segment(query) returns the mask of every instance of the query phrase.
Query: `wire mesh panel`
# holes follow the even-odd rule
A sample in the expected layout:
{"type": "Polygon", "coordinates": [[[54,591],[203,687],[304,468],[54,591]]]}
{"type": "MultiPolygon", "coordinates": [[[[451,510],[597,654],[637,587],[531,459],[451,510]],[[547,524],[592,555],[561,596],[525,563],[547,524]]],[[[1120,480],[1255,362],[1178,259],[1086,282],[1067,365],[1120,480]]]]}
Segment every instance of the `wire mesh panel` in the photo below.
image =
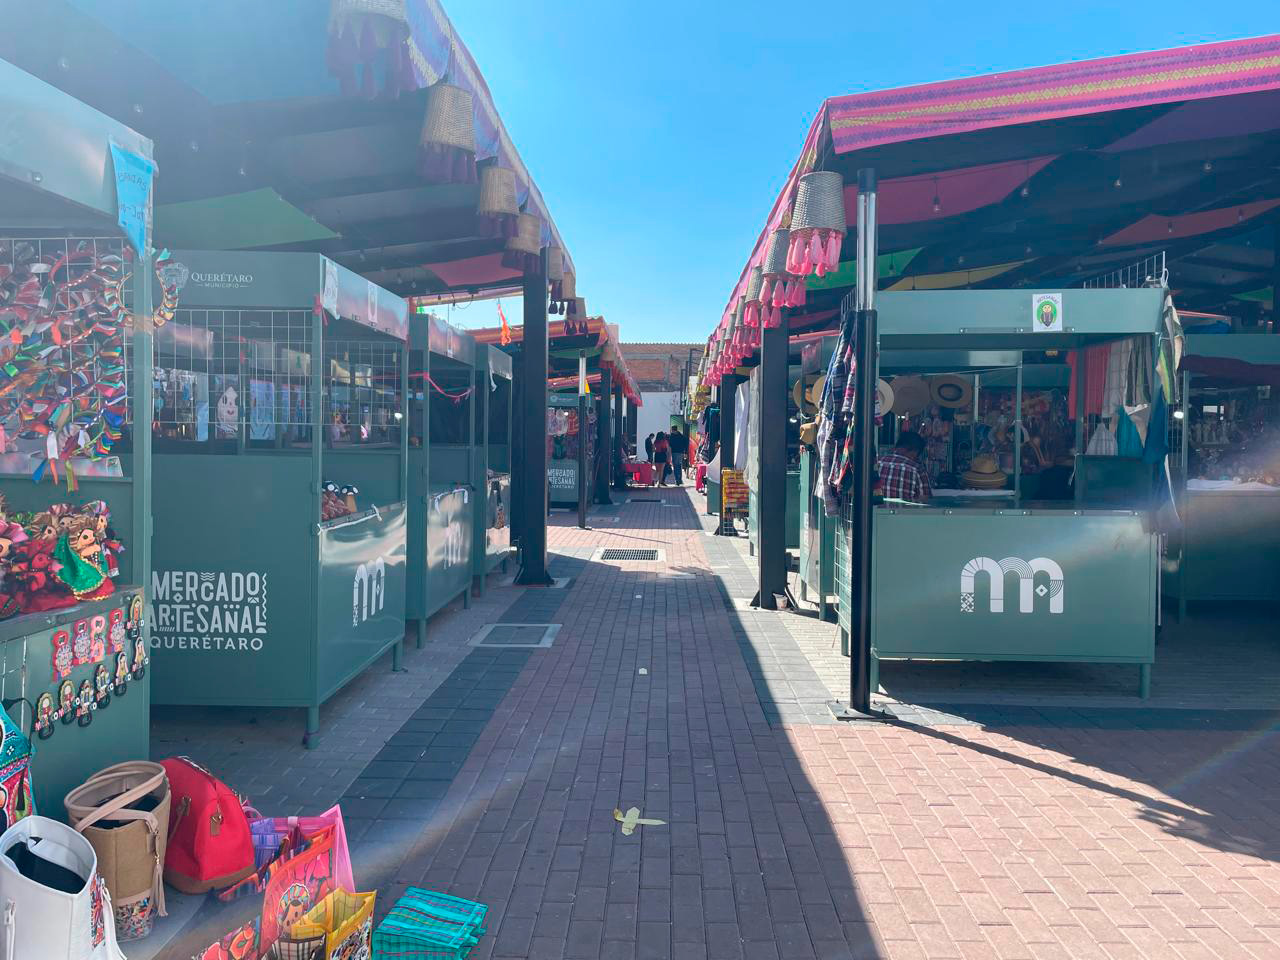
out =
{"type": "Polygon", "coordinates": [[[82,461],[104,459],[127,432],[133,418],[129,400],[130,367],[128,341],[132,265],[120,238],[66,237],[54,238],[0,237],[0,365],[4,373],[0,387],[0,428],[10,447],[39,458],[82,461]]]}
{"type": "Polygon", "coordinates": [[[159,439],[197,444],[242,441],[251,446],[309,445],[313,421],[311,407],[311,310],[219,310],[179,310],[173,321],[156,330],[154,428],[159,439]]]}
{"type": "Polygon", "coordinates": [[[834,568],[834,582],[837,599],[837,614],[839,627],[848,634],[852,632],[851,614],[852,608],[852,580],[851,551],[853,543],[853,504],[851,498],[842,503],[840,514],[835,523],[834,568]]]}
{"type": "Polygon", "coordinates": [[[326,377],[325,390],[327,439],[333,446],[399,443],[399,430],[403,416],[401,386],[402,345],[398,342],[370,340],[325,341],[326,377]]]}

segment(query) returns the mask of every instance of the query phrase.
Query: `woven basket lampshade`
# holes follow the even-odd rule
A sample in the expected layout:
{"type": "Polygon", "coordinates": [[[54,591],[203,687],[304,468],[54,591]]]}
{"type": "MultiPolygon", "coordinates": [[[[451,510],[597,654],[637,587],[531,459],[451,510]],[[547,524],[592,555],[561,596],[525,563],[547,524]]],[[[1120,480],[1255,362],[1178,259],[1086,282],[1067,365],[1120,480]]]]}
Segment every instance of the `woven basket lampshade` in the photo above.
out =
{"type": "Polygon", "coordinates": [[[576,278],[574,273],[566,268],[562,282],[562,296],[565,301],[572,301],[576,296],[576,278]]]}
{"type": "Polygon", "coordinates": [[[516,216],[516,233],[506,241],[502,264],[510,269],[519,270],[524,273],[535,273],[541,269],[541,222],[537,216],[523,213],[516,216]]]}
{"type": "Polygon", "coordinates": [[[761,323],[761,291],[763,282],[761,266],[756,266],[749,269],[745,298],[745,303],[742,320],[747,327],[759,327],[761,323]]]}
{"type": "Polygon", "coordinates": [[[475,154],[474,100],[471,93],[460,87],[441,81],[429,88],[423,124],[420,135],[420,171],[425,178],[434,182],[453,182],[472,183],[477,181],[475,154]]]}
{"type": "Polygon", "coordinates": [[[763,306],[770,311],[771,326],[780,324],[780,314],[773,313],[784,307],[799,307],[804,305],[806,292],[804,279],[792,276],[788,271],[787,264],[791,232],[788,228],[779,228],[770,235],[763,264],[764,285],[762,291],[763,306]]]}
{"type": "Polygon", "coordinates": [[[546,248],[547,279],[550,289],[550,312],[554,314],[563,313],[566,305],[566,298],[564,290],[564,257],[562,248],[553,245],[546,248]]]}
{"type": "Polygon", "coordinates": [[[568,302],[564,322],[564,336],[572,335],[585,334],[589,332],[589,325],[585,298],[576,297],[568,302]]]}
{"type": "Polygon", "coordinates": [[[495,163],[489,163],[479,169],[479,195],[477,203],[477,212],[483,232],[488,236],[509,238],[516,232],[519,209],[516,193],[516,180],[514,172],[495,163]]]}
{"type": "Polygon", "coordinates": [[[332,74],[338,78],[345,97],[360,93],[371,99],[377,94],[377,78],[381,72],[385,94],[391,98],[417,87],[408,47],[409,31],[405,0],[332,0],[328,25],[329,40],[326,61],[332,74]]]}
{"type": "Polygon", "coordinates": [[[565,278],[564,257],[562,248],[555,246],[549,246],[547,250],[547,277],[550,282],[562,282],[565,278]]]}
{"type": "Polygon", "coordinates": [[[847,228],[845,212],[843,178],[839,173],[831,171],[815,171],[801,176],[797,185],[789,238],[787,268],[789,272],[801,276],[816,275],[820,277],[838,268],[842,241],[847,228]]]}

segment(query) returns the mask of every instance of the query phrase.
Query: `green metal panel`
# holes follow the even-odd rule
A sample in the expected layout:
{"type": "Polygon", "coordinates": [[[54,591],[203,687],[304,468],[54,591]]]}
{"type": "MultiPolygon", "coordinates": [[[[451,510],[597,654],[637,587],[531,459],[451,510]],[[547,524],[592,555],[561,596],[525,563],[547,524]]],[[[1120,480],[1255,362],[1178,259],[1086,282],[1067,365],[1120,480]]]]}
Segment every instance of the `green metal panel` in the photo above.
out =
{"type": "Polygon", "coordinates": [[[784,522],[785,526],[785,548],[790,549],[795,549],[799,547],[800,537],[801,495],[800,472],[796,470],[788,470],[786,476],[786,496],[784,522]]]}
{"type": "Polygon", "coordinates": [[[806,446],[801,452],[801,467],[798,479],[798,493],[800,500],[800,577],[804,582],[811,599],[825,606],[825,600],[834,591],[834,564],[835,518],[826,516],[821,498],[813,494],[818,466],[817,454],[806,446]]]}
{"type": "Polygon", "coordinates": [[[140,156],[152,158],[152,142],[129,128],[7,62],[0,59],[0,115],[5,118],[4,136],[0,140],[0,175],[20,183],[31,196],[32,209],[5,209],[9,216],[44,218],[50,199],[61,198],[105,216],[114,228],[117,214],[116,186],[109,145],[113,142],[140,156]]]}
{"type": "Polygon", "coordinates": [[[358,488],[357,505],[362,509],[375,505],[380,507],[402,501],[402,463],[399,447],[383,449],[346,450],[325,450],[323,456],[323,469],[325,478],[341,485],[351,484],[358,488]]]}
{"type": "MultiPolygon", "coordinates": [[[[486,570],[491,570],[511,555],[511,540],[509,523],[511,504],[511,477],[507,474],[496,474],[489,477],[487,483],[487,493],[484,500],[485,510],[485,556],[486,570]]],[[[477,511],[477,527],[481,516],[477,511]]]]}
{"type": "MultiPolygon", "coordinates": [[[[112,693],[108,704],[94,711],[88,727],[56,722],[54,735],[44,741],[33,736],[35,748],[32,771],[37,813],[60,819],[65,818],[63,797],[95,772],[111,764],[149,756],[149,737],[151,672],[149,668],[141,679],[129,678],[123,696],[112,693]]],[[[101,616],[109,618],[113,610],[128,611],[130,600],[141,592],[131,588],[104,599],[45,614],[29,614],[0,624],[0,671],[3,677],[3,698],[11,701],[22,697],[32,704],[47,691],[56,699],[60,680],[55,679],[52,660],[52,634],[60,629],[72,630],[76,621],[101,616]]],[[[74,667],[68,677],[78,689],[83,680],[92,680],[97,668],[95,663],[74,667]]],[[[14,707],[11,714],[24,730],[30,730],[31,710],[14,707]]],[[[107,651],[103,662],[113,674],[117,655],[107,651]]],[[[134,645],[126,639],[124,650],[129,664],[134,662],[134,645]]]]}
{"type": "Polygon", "coordinates": [[[419,448],[411,448],[408,455],[409,467],[409,496],[407,505],[406,552],[407,561],[406,568],[406,615],[409,619],[422,620],[429,616],[426,513],[430,488],[429,467],[430,449],[429,444],[419,448]]]}
{"type": "Polygon", "coordinates": [[[471,483],[474,476],[472,458],[474,448],[470,445],[450,444],[431,444],[430,481],[436,485],[458,484],[467,485],[471,483]]]}
{"type": "Polygon", "coordinates": [[[562,458],[553,458],[548,461],[548,482],[550,502],[559,505],[567,504],[576,505],[578,498],[578,464],[576,459],[562,458]]]}
{"type": "Polygon", "coordinates": [[[707,515],[717,515],[721,498],[720,483],[709,479],[706,482],[706,511],[707,515]]]}
{"type": "Polygon", "coordinates": [[[1280,364],[1280,337],[1254,334],[1188,334],[1185,338],[1184,354],[1188,356],[1234,359],[1256,364],[1280,364]]]}
{"type": "Polygon", "coordinates": [[[1162,288],[1135,289],[989,290],[919,291],[886,292],[877,297],[880,342],[883,350],[964,348],[969,350],[1066,348],[1084,341],[1154,333],[1160,329],[1164,296],[1162,288]],[[1035,332],[1032,322],[1032,296],[1038,293],[1061,293],[1063,333],[1035,332]]]}
{"type": "Polygon", "coordinates": [[[425,505],[427,580],[427,601],[426,616],[430,616],[470,588],[473,571],[472,559],[475,500],[468,486],[433,486],[425,505]]]}
{"type": "Polygon", "coordinates": [[[311,493],[312,458],[266,455],[227,456],[167,455],[154,459],[154,510],[159,519],[153,538],[154,561],[153,594],[154,699],[157,703],[298,706],[314,705],[318,550],[316,496],[311,493]]]}
{"type": "Polygon", "coordinates": [[[319,537],[319,578],[320,617],[317,629],[317,666],[318,702],[322,701],[405,636],[406,573],[405,504],[399,504],[323,525],[319,537]]]}
{"type": "Polygon", "coordinates": [[[1185,491],[1182,503],[1185,542],[1179,577],[1168,578],[1166,588],[1170,594],[1190,601],[1213,600],[1274,599],[1280,582],[1280,543],[1276,540],[1280,526],[1280,493],[1237,491],[1193,491],[1185,491]]]}
{"type": "Polygon", "coordinates": [[[1144,529],[1143,518],[1137,514],[963,510],[879,510],[875,511],[873,649],[877,658],[1153,662],[1158,549],[1156,535],[1144,529]],[[998,579],[983,570],[1004,568],[998,579]]]}

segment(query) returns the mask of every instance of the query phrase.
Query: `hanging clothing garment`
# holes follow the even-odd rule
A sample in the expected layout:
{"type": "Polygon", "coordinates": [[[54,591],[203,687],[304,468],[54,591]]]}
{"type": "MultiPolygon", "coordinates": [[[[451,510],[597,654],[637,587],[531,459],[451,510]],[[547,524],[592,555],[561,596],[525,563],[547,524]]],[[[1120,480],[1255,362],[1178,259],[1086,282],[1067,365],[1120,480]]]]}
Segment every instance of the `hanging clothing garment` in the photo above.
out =
{"type": "Polygon", "coordinates": [[[1130,358],[1134,342],[1130,339],[1123,339],[1110,345],[1106,370],[1101,415],[1105,417],[1114,417],[1124,404],[1130,369],[1130,358]]]}

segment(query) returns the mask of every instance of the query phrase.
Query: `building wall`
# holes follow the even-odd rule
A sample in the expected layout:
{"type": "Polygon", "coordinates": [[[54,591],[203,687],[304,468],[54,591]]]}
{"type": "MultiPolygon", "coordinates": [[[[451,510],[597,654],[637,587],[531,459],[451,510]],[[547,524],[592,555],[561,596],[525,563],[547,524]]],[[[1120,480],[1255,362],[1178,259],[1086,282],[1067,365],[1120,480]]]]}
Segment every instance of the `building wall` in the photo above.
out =
{"type": "Polygon", "coordinates": [[[640,457],[644,456],[644,439],[649,433],[658,431],[669,432],[672,413],[678,413],[678,401],[681,395],[675,391],[642,391],[643,404],[637,411],[636,448],[640,457]]]}

